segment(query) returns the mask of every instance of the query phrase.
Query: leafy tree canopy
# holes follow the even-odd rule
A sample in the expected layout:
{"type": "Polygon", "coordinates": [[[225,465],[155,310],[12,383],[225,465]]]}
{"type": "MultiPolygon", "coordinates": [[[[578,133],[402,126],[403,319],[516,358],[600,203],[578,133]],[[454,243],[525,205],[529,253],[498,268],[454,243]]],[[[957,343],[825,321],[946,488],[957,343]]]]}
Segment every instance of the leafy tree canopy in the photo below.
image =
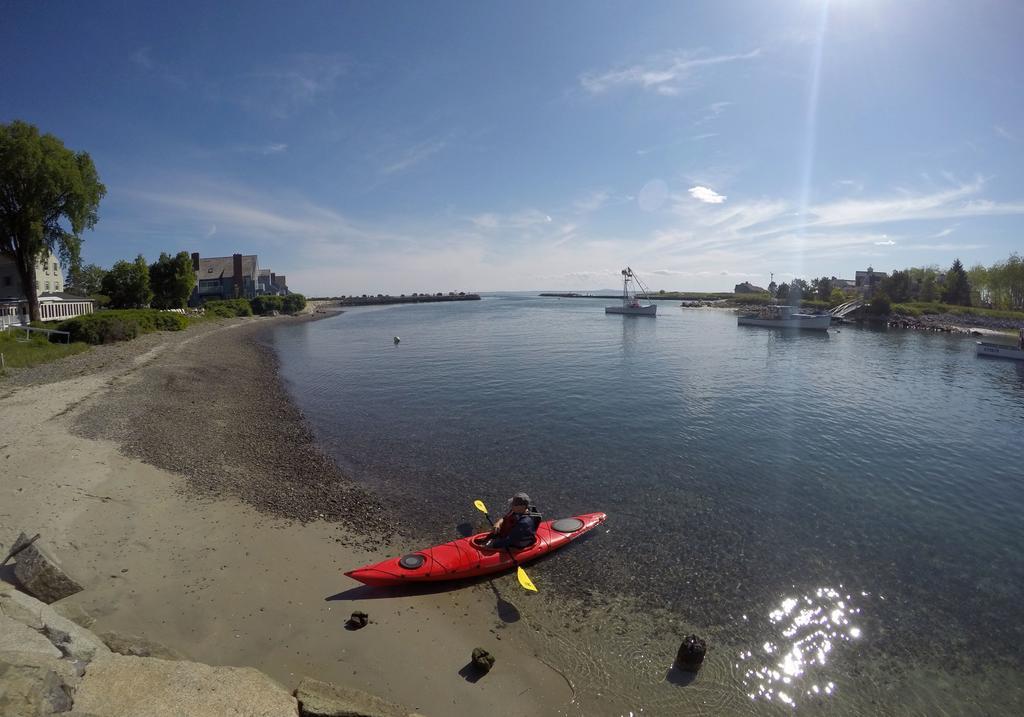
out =
{"type": "Polygon", "coordinates": [[[149,268],[143,256],[139,254],[133,262],[123,260],[116,262],[112,268],[103,279],[102,286],[103,294],[110,296],[110,305],[114,308],[145,308],[154,297],[150,287],[149,268]]]}
{"type": "Polygon", "coordinates": [[[959,259],[955,259],[951,267],[947,273],[945,283],[946,289],[943,295],[943,301],[948,304],[960,305],[967,306],[971,306],[970,291],[970,287],[966,271],[959,259]]]}
{"type": "Polygon", "coordinates": [[[79,265],[82,232],[93,227],[98,219],[98,205],[106,190],[88,153],[69,151],[58,138],[49,134],[41,135],[35,126],[19,120],[0,126],[0,253],[14,259],[28,299],[31,319],[37,322],[40,318],[34,265],[49,250],[60,256],[65,265],[72,267],[79,265]]]}
{"type": "Polygon", "coordinates": [[[107,272],[95,263],[76,267],[72,266],[69,270],[66,285],[69,292],[83,296],[94,296],[102,293],[102,282],[107,272]]]}
{"type": "Polygon", "coordinates": [[[149,280],[153,295],[152,306],[160,309],[185,308],[196,282],[196,278],[191,257],[187,252],[182,251],[172,257],[166,253],[161,253],[159,259],[149,267],[149,280]]]}

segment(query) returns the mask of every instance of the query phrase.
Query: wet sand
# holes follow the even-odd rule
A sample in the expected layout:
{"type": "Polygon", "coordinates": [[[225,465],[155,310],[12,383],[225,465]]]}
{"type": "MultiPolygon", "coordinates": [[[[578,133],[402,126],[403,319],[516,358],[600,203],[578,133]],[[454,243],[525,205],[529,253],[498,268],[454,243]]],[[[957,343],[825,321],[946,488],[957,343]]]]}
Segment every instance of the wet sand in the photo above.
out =
{"type": "Polygon", "coordinates": [[[281,319],[228,320],[177,334],[155,334],[128,344],[101,347],[57,365],[13,374],[0,387],[0,542],[9,545],[20,531],[36,532],[86,590],[68,599],[97,617],[96,630],[140,634],[175,649],[192,659],[213,664],[254,666],[292,688],[306,675],[369,691],[425,714],[578,714],[567,678],[537,657],[539,638],[518,610],[529,601],[510,576],[443,592],[402,595],[365,588],[342,575],[343,570],[417,547],[404,542],[387,512],[373,496],[345,479],[318,451],[307,428],[276,380],[274,359],[260,337],[281,319]],[[475,683],[460,674],[477,645],[497,656],[496,669],[475,683]],[[367,611],[373,623],[360,631],[347,631],[343,624],[353,610],[367,611]]]}

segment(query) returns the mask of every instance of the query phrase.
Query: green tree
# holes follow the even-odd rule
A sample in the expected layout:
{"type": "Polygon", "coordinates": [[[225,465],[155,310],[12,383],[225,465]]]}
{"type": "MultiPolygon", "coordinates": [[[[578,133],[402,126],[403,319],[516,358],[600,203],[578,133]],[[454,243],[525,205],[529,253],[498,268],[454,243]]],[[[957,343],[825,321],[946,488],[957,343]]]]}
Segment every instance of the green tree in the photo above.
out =
{"type": "Polygon", "coordinates": [[[960,305],[967,306],[971,306],[970,287],[967,275],[960,260],[957,257],[954,261],[950,269],[947,273],[945,283],[946,289],[943,295],[943,301],[948,304],[960,305]]]}
{"type": "Polygon", "coordinates": [[[110,297],[110,305],[115,308],[145,308],[154,297],[150,288],[149,269],[144,258],[140,253],[132,263],[124,260],[116,262],[110,271],[104,277],[102,285],[103,293],[110,297]]]}
{"type": "Polygon", "coordinates": [[[35,126],[16,119],[9,124],[0,125],[0,253],[14,260],[28,302],[31,321],[39,321],[40,317],[35,268],[41,257],[51,250],[68,266],[76,266],[80,263],[81,233],[93,227],[98,219],[98,205],[106,190],[88,153],[71,151],[56,137],[49,134],[41,135],[35,126]]]}
{"type": "Polygon", "coordinates": [[[283,310],[288,313],[294,314],[304,309],[306,305],[306,300],[303,294],[292,293],[283,297],[283,310]]]}
{"type": "Polygon", "coordinates": [[[778,287],[775,296],[777,299],[788,300],[790,292],[790,286],[787,282],[782,282],[778,287]]]}
{"type": "Polygon", "coordinates": [[[891,310],[891,303],[889,298],[884,291],[878,291],[872,299],[868,307],[868,312],[873,315],[878,316],[888,315],[891,310]]]}
{"type": "Polygon", "coordinates": [[[191,256],[183,250],[174,256],[162,252],[158,260],[149,266],[149,282],[153,297],[152,306],[159,309],[184,309],[196,283],[196,278],[191,256]]]}
{"type": "Polygon", "coordinates": [[[90,296],[102,294],[102,281],[107,272],[101,267],[95,264],[89,264],[83,266],[73,267],[69,270],[66,285],[69,292],[82,296],[90,296]]]}
{"type": "Polygon", "coordinates": [[[842,290],[837,287],[832,289],[828,299],[830,306],[837,306],[846,302],[846,296],[842,290]]]}
{"type": "Polygon", "coordinates": [[[811,286],[813,292],[817,298],[823,301],[829,300],[832,292],[832,282],[830,278],[826,277],[820,277],[813,280],[811,286]]]}
{"type": "Polygon", "coordinates": [[[813,293],[809,284],[804,279],[794,278],[790,284],[789,299],[790,303],[795,306],[799,306],[804,297],[809,297],[813,293]]]}
{"type": "Polygon", "coordinates": [[[886,293],[893,303],[901,303],[909,301],[912,297],[912,280],[910,272],[906,270],[900,271],[901,270],[893,271],[891,275],[883,279],[881,283],[881,290],[886,293]]]}
{"type": "Polygon", "coordinates": [[[936,301],[939,295],[936,279],[936,275],[933,271],[924,274],[920,284],[918,295],[919,300],[923,302],[932,302],[936,301]]]}

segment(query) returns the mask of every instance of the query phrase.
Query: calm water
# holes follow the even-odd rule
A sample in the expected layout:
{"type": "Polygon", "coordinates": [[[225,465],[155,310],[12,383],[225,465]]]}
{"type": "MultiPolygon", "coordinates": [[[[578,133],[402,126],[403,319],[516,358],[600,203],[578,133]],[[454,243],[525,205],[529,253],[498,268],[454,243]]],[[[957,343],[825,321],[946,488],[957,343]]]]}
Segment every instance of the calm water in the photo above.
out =
{"type": "Polygon", "coordinates": [[[737,326],[732,312],[660,305],[658,318],[605,316],[602,301],[503,296],[477,302],[357,309],[325,321],[287,327],[275,334],[284,377],[329,451],[356,479],[371,485],[421,525],[427,542],[452,538],[454,525],[474,518],[471,501],[480,497],[497,509],[510,493],[525,489],[550,517],[600,510],[609,513],[608,529],[532,570],[546,600],[527,609],[550,638],[552,658],[570,666],[587,713],[726,713],[917,711],[923,714],[1011,713],[1024,705],[1024,365],[975,357],[973,341],[961,336],[848,328],[818,336],[737,326]],[[713,649],[701,678],[686,687],[665,672],[680,636],[691,629],[709,638],[713,649]]]}

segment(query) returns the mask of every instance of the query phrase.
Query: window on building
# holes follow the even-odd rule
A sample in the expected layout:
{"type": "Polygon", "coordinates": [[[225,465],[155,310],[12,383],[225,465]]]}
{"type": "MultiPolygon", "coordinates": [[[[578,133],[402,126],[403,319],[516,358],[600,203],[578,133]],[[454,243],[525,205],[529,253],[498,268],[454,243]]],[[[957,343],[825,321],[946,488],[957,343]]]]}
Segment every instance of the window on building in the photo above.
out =
{"type": "Polygon", "coordinates": [[[49,291],[50,284],[48,280],[46,283],[45,281],[45,291],[49,291]]]}
{"type": "Polygon", "coordinates": [[[58,271],[58,267],[56,262],[55,261],[52,265],[52,271],[56,274],[58,271]]]}

